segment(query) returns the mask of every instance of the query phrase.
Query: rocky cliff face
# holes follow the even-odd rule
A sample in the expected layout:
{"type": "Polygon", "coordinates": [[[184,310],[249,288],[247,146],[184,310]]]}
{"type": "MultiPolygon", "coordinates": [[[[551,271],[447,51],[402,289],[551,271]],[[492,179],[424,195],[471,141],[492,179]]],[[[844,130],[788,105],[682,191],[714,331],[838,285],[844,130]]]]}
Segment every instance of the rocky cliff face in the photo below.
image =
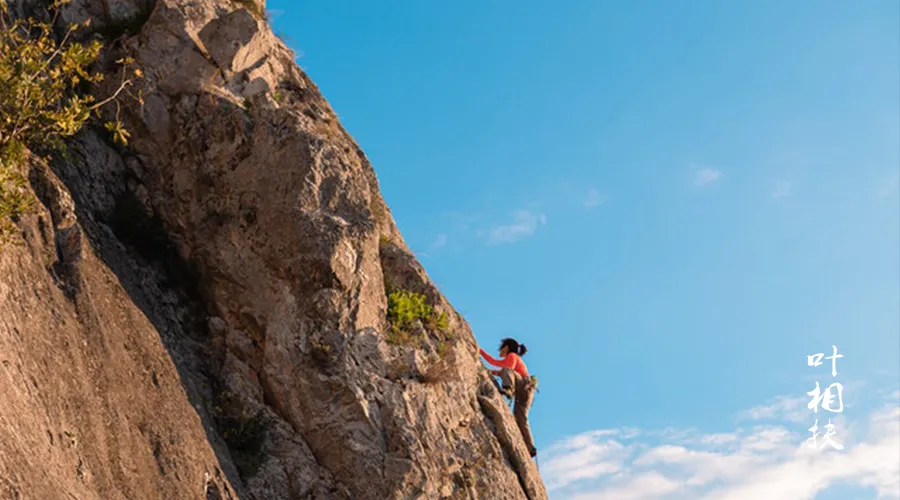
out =
{"type": "MultiPolygon", "coordinates": [[[[481,367],[471,330],[432,283],[405,244],[380,193],[374,170],[315,86],[297,66],[292,55],[260,17],[264,5],[252,0],[79,1],[66,7],[61,23],[92,19],[91,26],[107,40],[107,62],[129,54],[143,70],[143,103],[124,101],[120,114],[132,136],[129,147],[114,146],[101,128],[87,128],[71,143],[68,160],[30,163],[30,184],[39,201],[36,211],[19,221],[20,237],[0,251],[0,467],[0,497],[22,499],[405,499],[409,498],[546,499],[540,476],[521,440],[510,411],[481,367]],[[420,324],[401,336],[390,332],[386,289],[417,292],[448,319],[446,328],[420,324]]],[[[13,7],[27,10],[41,3],[23,0],[13,7]]]]}

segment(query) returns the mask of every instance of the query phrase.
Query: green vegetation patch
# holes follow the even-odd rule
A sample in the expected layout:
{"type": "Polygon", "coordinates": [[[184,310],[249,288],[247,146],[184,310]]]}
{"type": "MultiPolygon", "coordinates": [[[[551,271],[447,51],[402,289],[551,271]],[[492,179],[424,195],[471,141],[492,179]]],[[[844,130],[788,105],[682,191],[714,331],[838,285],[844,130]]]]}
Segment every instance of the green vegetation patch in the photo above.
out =
{"type": "Polygon", "coordinates": [[[393,344],[420,345],[422,340],[421,336],[414,333],[418,321],[427,329],[437,332],[445,332],[448,328],[448,320],[445,312],[437,313],[432,305],[427,302],[426,297],[422,294],[405,290],[393,290],[388,295],[388,319],[390,323],[390,331],[388,335],[388,341],[393,344]]]}
{"type": "MultiPolygon", "coordinates": [[[[70,24],[58,39],[53,33],[60,7],[72,0],[55,0],[48,9],[54,14],[49,22],[41,22],[32,18],[13,19],[5,0],[0,0],[0,245],[15,231],[13,223],[27,211],[33,201],[27,193],[23,164],[30,149],[39,159],[48,160],[51,152],[64,149],[64,139],[75,135],[91,117],[99,116],[101,106],[117,101],[120,95],[141,73],[139,69],[128,69],[135,63],[130,57],[116,61],[123,66],[121,83],[112,95],[100,101],[80,91],[89,85],[102,82],[104,74],[89,71],[100,54],[103,45],[97,39],[84,43],[73,42],[74,34],[89,25],[89,20],[80,25],[70,24]]],[[[104,125],[118,143],[127,144],[128,133],[117,117],[104,125]]]]}

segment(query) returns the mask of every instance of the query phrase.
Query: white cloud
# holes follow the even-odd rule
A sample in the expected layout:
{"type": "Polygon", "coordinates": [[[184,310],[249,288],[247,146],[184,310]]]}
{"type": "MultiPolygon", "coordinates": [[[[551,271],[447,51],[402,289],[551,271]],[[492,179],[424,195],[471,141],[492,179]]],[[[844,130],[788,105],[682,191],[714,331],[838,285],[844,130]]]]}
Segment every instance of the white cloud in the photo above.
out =
{"type": "Polygon", "coordinates": [[[591,188],[588,192],[583,204],[585,208],[592,208],[600,205],[606,201],[606,197],[599,192],[596,188],[591,188]]]}
{"type": "MultiPolygon", "coordinates": [[[[755,500],[760,498],[810,500],[833,484],[840,482],[854,483],[861,487],[874,487],[879,498],[900,498],[900,422],[900,408],[886,408],[872,414],[869,420],[869,439],[849,449],[844,442],[844,450],[838,451],[828,449],[826,453],[808,447],[805,442],[788,454],[773,456],[763,466],[751,471],[742,480],[708,493],[704,498],[708,500],[755,500]]],[[[819,425],[822,432],[827,421],[820,419],[819,425]]]]}
{"type": "Polygon", "coordinates": [[[693,184],[697,187],[702,187],[715,182],[722,177],[721,171],[714,168],[706,167],[699,168],[698,166],[692,164],[690,169],[694,170],[694,177],[693,184]]]}
{"type": "Polygon", "coordinates": [[[535,233],[539,225],[546,225],[546,216],[542,214],[537,214],[528,210],[518,210],[513,213],[513,220],[509,224],[493,226],[488,233],[488,244],[514,243],[535,233]]]}
{"type": "Polygon", "coordinates": [[[575,436],[549,450],[551,458],[542,468],[542,474],[548,478],[547,487],[551,489],[564,487],[576,481],[612,473],[622,469],[625,461],[631,453],[630,449],[624,446],[618,441],[608,437],[606,431],[595,431],[575,436]]]}
{"type": "Polygon", "coordinates": [[[756,425],[751,428],[739,428],[732,432],[706,434],[691,430],[667,429],[659,432],[609,429],[584,433],[561,441],[547,450],[548,461],[540,467],[553,497],[584,500],[597,499],[671,499],[694,498],[705,500],[811,500],[834,485],[873,488],[880,499],[900,499],[900,404],[894,397],[885,405],[852,422],[843,414],[813,414],[809,411],[802,423],[797,421],[795,397],[778,397],[772,403],[741,412],[741,417],[780,420],[777,424],[756,425]],[[817,445],[821,446],[830,415],[836,435],[833,439],[843,446],[843,450],[812,448],[807,443],[812,434],[808,429],[818,417],[817,445]],[[650,436],[661,436],[660,443],[647,440],[650,436]]]}
{"type": "Polygon", "coordinates": [[[785,198],[792,195],[792,183],[787,181],[779,181],[775,182],[773,188],[771,192],[771,197],[775,199],[785,198]]]}
{"type": "Polygon", "coordinates": [[[739,439],[738,435],[734,433],[718,433],[714,434],[710,434],[702,436],[700,440],[701,444],[712,445],[725,445],[731,443],[737,442],[739,439]]]}
{"type": "Polygon", "coordinates": [[[442,248],[447,245],[448,240],[448,236],[444,233],[438,234],[433,243],[432,246],[433,249],[438,249],[442,248]]]}
{"type": "Polygon", "coordinates": [[[889,196],[896,192],[900,189],[900,173],[895,172],[884,180],[882,185],[877,193],[879,197],[884,197],[889,196]]]}
{"type": "Polygon", "coordinates": [[[809,411],[807,405],[810,399],[800,396],[778,396],[768,403],[750,408],[739,413],[739,418],[745,420],[777,420],[798,423],[805,422],[808,418],[809,411]]]}

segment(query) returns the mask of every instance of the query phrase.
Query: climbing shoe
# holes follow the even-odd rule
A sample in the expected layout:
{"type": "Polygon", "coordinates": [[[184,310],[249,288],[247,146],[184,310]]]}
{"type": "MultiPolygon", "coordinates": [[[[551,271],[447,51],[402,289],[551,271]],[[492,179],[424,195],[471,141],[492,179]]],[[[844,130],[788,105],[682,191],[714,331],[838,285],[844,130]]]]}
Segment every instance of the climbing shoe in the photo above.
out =
{"type": "Polygon", "coordinates": [[[512,399],[514,395],[513,392],[512,388],[508,387],[501,387],[500,389],[500,393],[504,396],[508,398],[512,399]]]}

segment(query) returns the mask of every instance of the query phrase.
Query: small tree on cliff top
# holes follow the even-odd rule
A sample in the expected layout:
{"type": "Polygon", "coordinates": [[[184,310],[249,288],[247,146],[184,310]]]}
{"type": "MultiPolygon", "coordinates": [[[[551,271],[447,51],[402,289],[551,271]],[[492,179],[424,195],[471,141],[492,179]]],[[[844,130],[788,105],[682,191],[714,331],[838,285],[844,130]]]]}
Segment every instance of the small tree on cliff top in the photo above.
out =
{"type": "Polygon", "coordinates": [[[32,19],[14,19],[8,8],[6,0],[0,0],[0,245],[8,238],[14,229],[12,221],[29,208],[31,200],[26,191],[22,165],[26,150],[52,151],[63,148],[63,140],[77,133],[92,116],[99,116],[100,107],[113,102],[117,105],[116,119],[104,123],[116,142],[127,144],[128,135],[118,118],[118,97],[132,82],[133,78],[142,76],[139,69],[129,67],[135,62],[129,58],[116,61],[123,66],[122,79],[116,90],[107,98],[99,101],[79,90],[88,84],[98,84],[104,76],[88,69],[99,57],[102,45],[98,39],[84,44],[71,41],[75,32],[88,26],[89,22],[69,25],[60,37],[55,37],[53,29],[57,22],[60,7],[72,0],[55,0],[49,8],[53,15],[49,23],[32,19]]]}

